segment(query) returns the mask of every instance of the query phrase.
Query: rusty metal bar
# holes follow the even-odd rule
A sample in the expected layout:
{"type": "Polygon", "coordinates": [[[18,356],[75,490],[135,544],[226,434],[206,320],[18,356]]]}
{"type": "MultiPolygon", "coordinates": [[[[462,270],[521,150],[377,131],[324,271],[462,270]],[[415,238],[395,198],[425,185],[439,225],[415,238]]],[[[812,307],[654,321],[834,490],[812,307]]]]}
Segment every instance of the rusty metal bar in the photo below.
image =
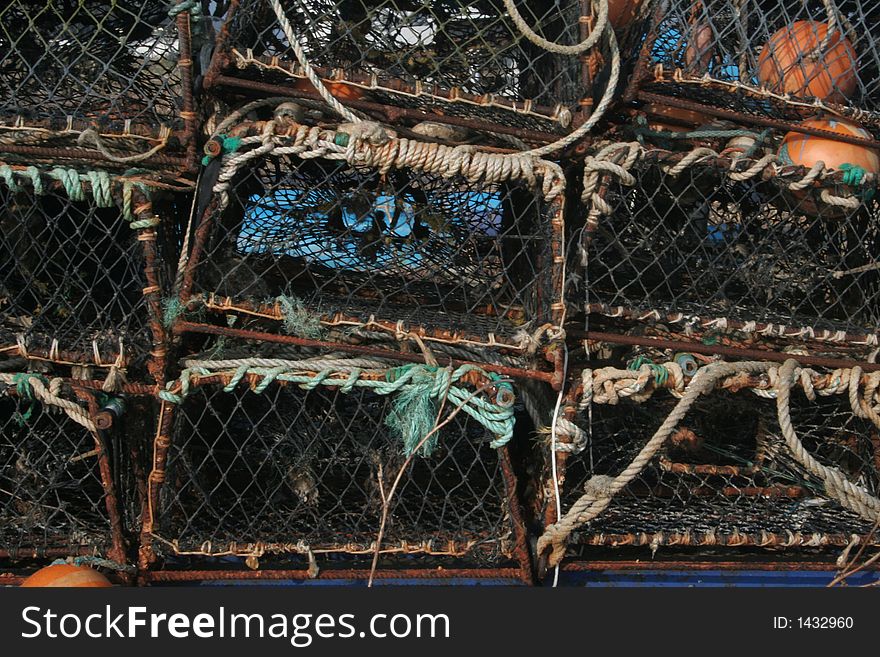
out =
{"type": "MultiPolygon", "coordinates": [[[[126,553],[123,524],[120,516],[118,499],[106,444],[99,432],[91,432],[95,443],[101,480],[104,491],[104,500],[110,527],[112,547],[107,551],[107,556],[118,563],[126,563],[126,553]]],[[[74,392],[79,399],[87,403],[90,416],[95,419],[98,409],[95,396],[91,391],[74,387],[74,392]]]]}
{"type": "MultiPolygon", "coordinates": [[[[55,162],[62,160],[92,161],[105,164],[110,161],[114,166],[119,166],[107,159],[98,151],[80,148],[52,147],[43,147],[15,144],[4,144],[2,149],[4,153],[13,154],[30,155],[40,159],[47,159],[55,162]]],[[[165,169],[172,169],[176,171],[181,171],[187,169],[188,163],[186,158],[162,155],[156,154],[141,162],[141,164],[155,165],[165,169]]]]}
{"type": "MultiPolygon", "coordinates": [[[[356,345],[352,345],[248,330],[202,324],[184,321],[177,321],[173,330],[175,334],[196,333],[231,337],[284,344],[332,349],[401,361],[423,363],[425,356],[418,354],[410,354],[356,345]]],[[[462,365],[474,365],[483,369],[514,378],[534,379],[552,383],[556,374],[551,373],[492,364],[449,359],[448,363],[454,367],[462,365]]]]}
{"type": "MultiPolygon", "coordinates": [[[[576,534],[571,541],[571,545],[616,547],[633,546],[724,547],[804,548],[845,547],[852,539],[851,535],[833,534],[822,535],[818,538],[812,534],[789,533],[785,534],[767,532],[757,533],[714,534],[700,533],[649,533],[608,533],[576,534]]],[[[870,545],[880,545],[880,541],[874,540],[870,545]]]]}
{"type": "Polygon", "coordinates": [[[663,312],[656,310],[641,311],[636,309],[599,303],[591,303],[584,306],[584,311],[589,314],[597,314],[613,319],[623,319],[645,323],[657,322],[675,324],[688,320],[692,320],[701,324],[694,329],[710,330],[718,319],[724,319],[728,329],[745,332],[747,328],[749,333],[759,334],[766,339],[798,339],[806,342],[829,343],[843,347],[866,347],[871,345],[875,339],[880,339],[880,333],[844,333],[841,338],[838,331],[800,326],[789,327],[765,322],[755,322],[752,326],[747,322],[730,318],[717,318],[688,316],[680,312],[663,312]],[[810,333],[808,338],[804,333],[810,333]]]}
{"type": "Polygon", "coordinates": [[[844,359],[815,356],[797,355],[773,351],[730,347],[715,345],[706,345],[700,342],[692,342],[642,336],[624,335],[603,332],[568,329],[568,334],[579,339],[635,346],[644,346],[710,355],[719,355],[736,358],[780,362],[793,358],[802,364],[835,369],[858,366],[867,372],[880,371],[880,364],[844,359]]]}
{"type": "MultiPolygon", "coordinates": [[[[311,579],[328,580],[339,580],[344,579],[367,580],[370,575],[369,569],[321,569],[315,579],[310,576],[306,568],[299,570],[252,570],[248,571],[228,570],[161,570],[144,572],[141,577],[145,583],[178,582],[205,580],[209,581],[248,580],[307,580],[311,579]]],[[[522,579],[523,573],[519,568],[458,568],[450,569],[438,567],[436,568],[392,570],[377,570],[373,577],[377,579],[440,579],[461,578],[484,579],[512,579],[532,583],[522,579]]]]}
{"type": "MultiPolygon", "coordinates": [[[[559,134],[540,131],[481,120],[425,112],[420,110],[398,107],[364,100],[346,99],[345,104],[356,109],[382,113],[387,121],[392,124],[402,119],[417,121],[431,121],[464,127],[477,131],[484,131],[513,135],[527,141],[546,143],[553,142],[560,138],[559,134]]],[[[213,79],[213,83],[222,86],[242,89],[277,96],[285,96],[295,98],[306,98],[318,101],[323,101],[318,91],[296,89],[288,86],[275,85],[261,82],[221,75],[213,79]]]]}
{"type": "Polygon", "coordinates": [[[513,555],[520,565],[520,579],[528,583],[534,583],[534,577],[526,527],[518,492],[518,480],[514,472],[508,446],[505,445],[498,449],[498,457],[503,477],[511,526],[515,537],[513,555]]]}
{"type": "MultiPolygon", "coordinates": [[[[670,570],[688,570],[695,571],[718,570],[732,571],[751,570],[784,571],[826,571],[837,572],[839,569],[834,559],[827,561],[794,561],[790,560],[768,561],[720,561],[693,561],[689,560],[675,561],[653,561],[647,562],[643,560],[620,560],[574,561],[561,564],[561,570],[568,572],[584,572],[610,570],[659,571],[670,570]]],[[[880,563],[868,565],[866,569],[875,570],[880,569],[880,563]]]]}
{"type": "Polygon", "coordinates": [[[198,165],[197,152],[197,117],[193,95],[193,70],[191,24],[191,16],[189,11],[182,11],[176,16],[179,49],[177,66],[180,74],[180,82],[182,90],[182,107],[180,115],[184,123],[184,131],[181,142],[186,148],[186,168],[193,171],[198,165]]]}
{"type": "Polygon", "coordinates": [[[637,95],[639,100],[693,111],[733,121],[740,124],[745,123],[816,136],[839,142],[847,143],[874,149],[880,149],[880,141],[808,127],[787,121],[751,115],[732,110],[723,109],[679,98],[640,91],[637,95]]]}

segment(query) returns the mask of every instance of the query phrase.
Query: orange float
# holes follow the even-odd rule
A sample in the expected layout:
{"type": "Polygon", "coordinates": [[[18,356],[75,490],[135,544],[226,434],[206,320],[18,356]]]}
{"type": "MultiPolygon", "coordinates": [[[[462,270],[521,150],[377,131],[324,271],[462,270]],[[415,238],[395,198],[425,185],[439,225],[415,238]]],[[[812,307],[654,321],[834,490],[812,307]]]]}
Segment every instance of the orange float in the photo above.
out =
{"type": "Polygon", "coordinates": [[[776,93],[785,93],[801,97],[814,97],[824,101],[843,102],[855,93],[857,86],[857,56],[852,44],[840,31],[832,33],[827,49],[823,51],[817,51],[828,32],[828,24],[814,21],[797,21],[775,33],[761,51],[758,62],[758,80],[766,87],[776,93]]]}
{"type": "MultiPolygon", "coordinates": [[[[858,167],[869,173],[880,174],[880,153],[868,147],[838,141],[831,137],[821,137],[792,131],[786,134],[778,152],[779,159],[783,164],[798,165],[809,168],[821,161],[830,169],[858,167]]],[[[805,127],[822,130],[843,135],[871,139],[872,135],[856,124],[836,118],[814,118],[804,121],[801,125],[805,127]]],[[[832,218],[846,212],[842,208],[818,204],[808,189],[790,193],[802,211],[814,216],[822,214],[832,218]]]]}
{"type": "MultiPolygon", "coordinates": [[[[809,168],[819,161],[823,161],[827,168],[838,169],[845,164],[860,167],[866,171],[876,174],[880,173],[880,153],[867,147],[838,141],[832,138],[819,137],[794,131],[786,134],[779,150],[779,158],[783,163],[803,166],[809,168]]],[[[859,138],[872,139],[872,135],[854,123],[837,118],[814,118],[801,122],[801,126],[859,138]]]]}
{"type": "MultiPolygon", "coordinates": [[[[364,97],[359,88],[342,82],[323,80],[324,85],[326,86],[333,96],[340,100],[358,100],[364,97]]],[[[294,88],[301,91],[308,91],[315,92],[316,90],[314,86],[308,78],[297,78],[294,83],[294,88]]]]}
{"type": "Polygon", "coordinates": [[[42,568],[27,578],[20,586],[25,587],[74,587],[81,588],[112,587],[111,582],[99,572],[87,567],[68,564],[56,564],[42,568]]]}
{"type": "Polygon", "coordinates": [[[686,132],[691,131],[708,122],[710,118],[700,112],[671,106],[649,103],[643,106],[643,111],[647,114],[648,128],[655,131],[686,132]]]}
{"type": "Polygon", "coordinates": [[[636,12],[641,0],[609,0],[608,7],[608,20],[615,29],[619,29],[628,25],[635,20],[636,12]]]}

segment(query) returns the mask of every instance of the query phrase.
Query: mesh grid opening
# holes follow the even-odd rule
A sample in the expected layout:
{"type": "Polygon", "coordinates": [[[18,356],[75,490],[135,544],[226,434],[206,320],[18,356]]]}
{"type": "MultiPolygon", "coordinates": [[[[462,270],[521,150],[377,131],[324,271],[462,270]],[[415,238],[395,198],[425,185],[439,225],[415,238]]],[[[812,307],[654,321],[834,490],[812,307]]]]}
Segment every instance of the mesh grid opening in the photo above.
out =
{"type": "MultiPolygon", "coordinates": [[[[672,545],[695,547],[767,547],[777,549],[839,548],[848,544],[853,534],[868,536],[873,524],[829,499],[821,482],[807,472],[784,447],[773,400],[760,399],[747,391],[735,393],[716,390],[697,403],[681,422],[652,462],[622,491],[600,515],[576,531],[571,542],[579,546],[672,545]]],[[[839,469],[846,477],[875,496],[880,488],[880,435],[872,422],[854,417],[844,397],[821,398],[812,403],[799,392],[792,396],[791,421],[806,449],[822,463],[839,469]]],[[[655,397],[642,404],[625,401],[617,405],[594,405],[589,430],[591,438],[586,449],[567,463],[563,504],[564,510],[583,493],[583,486],[592,475],[616,475],[626,468],[673,408],[675,399],[655,397]]]]}
{"type": "MultiPolygon", "coordinates": [[[[575,57],[556,55],[532,44],[519,33],[500,1],[422,3],[393,0],[374,2],[333,0],[317,2],[287,2],[283,7],[310,63],[329,77],[335,70],[360,85],[344,92],[366,100],[466,117],[539,130],[557,130],[565,126],[555,117],[557,104],[568,108],[590,93],[580,61],[575,57]],[[487,103],[488,95],[497,98],[500,103],[487,103]]],[[[227,68],[230,75],[289,86],[291,72],[298,72],[298,65],[268,0],[242,0],[232,5],[213,67],[227,68]]],[[[547,3],[517,5],[526,22],[549,40],[574,45],[582,40],[579,30],[579,1],[558,0],[547,3]]],[[[302,76],[294,84],[305,91],[312,88],[302,76]]]]}
{"type": "Polygon", "coordinates": [[[50,353],[54,341],[75,362],[92,363],[95,359],[94,343],[104,363],[113,363],[120,349],[120,338],[134,375],[144,372],[154,338],[150,324],[151,312],[143,289],[147,287],[145,251],[137,236],[118,207],[99,207],[92,198],[75,202],[55,186],[36,196],[31,188],[14,191],[0,185],[0,204],[3,208],[0,233],[2,304],[0,308],[0,346],[14,348],[21,335],[28,351],[50,353]]]}

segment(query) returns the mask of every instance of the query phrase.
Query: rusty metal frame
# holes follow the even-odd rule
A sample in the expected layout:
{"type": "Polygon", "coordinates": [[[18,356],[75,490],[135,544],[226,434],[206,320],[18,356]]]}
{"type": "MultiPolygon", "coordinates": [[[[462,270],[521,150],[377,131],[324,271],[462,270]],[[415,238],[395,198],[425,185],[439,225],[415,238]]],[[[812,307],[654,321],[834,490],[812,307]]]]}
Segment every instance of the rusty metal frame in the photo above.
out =
{"type": "MultiPolygon", "coordinates": [[[[434,564],[424,570],[412,569],[405,571],[381,571],[389,573],[424,573],[423,577],[448,577],[450,572],[461,572],[460,576],[479,577],[514,576],[524,582],[531,583],[535,581],[529,546],[528,536],[517,486],[518,482],[507,445],[496,449],[503,483],[503,505],[512,542],[508,558],[518,564],[518,568],[467,568],[456,570],[438,569],[434,564]]],[[[138,562],[138,570],[141,581],[150,581],[160,560],[154,549],[156,537],[154,530],[161,507],[161,490],[164,484],[169,451],[173,441],[176,405],[161,399],[156,434],[153,446],[152,465],[145,485],[138,562]]],[[[308,575],[305,569],[280,571],[269,569],[249,575],[249,571],[230,570],[224,571],[179,571],[184,574],[171,574],[167,571],[157,577],[166,581],[196,579],[211,579],[202,573],[226,572],[220,579],[278,578],[287,579],[307,579],[308,575]]],[[[388,546],[382,549],[381,554],[407,553],[456,558],[468,554],[472,548],[466,544],[463,549],[450,542],[446,551],[428,552],[417,546],[413,549],[388,546]]],[[[316,553],[326,553],[356,555],[368,555],[374,553],[371,545],[358,545],[348,542],[314,549],[316,553]]],[[[231,379],[232,373],[197,375],[192,378],[191,387],[198,388],[209,385],[227,385],[231,379]]],[[[178,556],[247,556],[249,551],[236,551],[236,544],[232,544],[230,550],[209,554],[177,551],[178,556]]],[[[267,552],[282,554],[289,551],[297,538],[291,537],[291,543],[265,545],[267,552]]],[[[248,374],[244,379],[251,385],[258,383],[263,377],[248,374]]],[[[284,380],[275,380],[272,385],[289,385],[284,380]]],[[[331,569],[324,573],[325,577],[336,578],[331,569]]],[[[171,387],[172,391],[180,391],[180,382],[171,387]]],[[[364,573],[360,570],[346,570],[345,573],[364,573]]],[[[252,543],[241,543],[246,546],[252,543]]]]}
{"type": "MultiPolygon", "coordinates": [[[[182,105],[179,116],[183,121],[183,130],[173,131],[172,136],[177,138],[184,150],[180,156],[174,155],[157,154],[143,160],[139,164],[182,173],[195,170],[197,163],[197,116],[194,103],[192,44],[189,11],[181,11],[175,19],[178,35],[178,57],[177,68],[180,76],[181,94],[180,98],[182,105]]],[[[54,146],[33,146],[17,144],[4,144],[2,148],[3,153],[29,156],[37,160],[45,160],[54,163],[65,161],[84,161],[111,167],[128,166],[118,164],[107,158],[99,151],[85,148],[54,146]]],[[[129,126],[121,121],[109,124],[120,128],[125,133],[143,137],[156,138],[155,131],[150,127],[142,125],[129,126]]],[[[58,129],[60,117],[31,124],[38,128],[58,129]]],[[[93,127],[89,122],[75,120],[70,126],[81,128],[93,127]]],[[[68,127],[65,121],[64,128],[68,127]]]]}
{"type": "MultiPolygon", "coordinates": [[[[99,431],[90,431],[94,441],[99,477],[104,493],[104,501],[107,514],[107,527],[110,544],[104,555],[111,560],[120,563],[127,563],[127,534],[122,518],[119,494],[114,483],[114,475],[104,441],[99,431]]],[[[61,548],[43,548],[36,546],[13,549],[0,549],[0,559],[7,559],[13,562],[28,559],[45,560],[75,556],[92,556],[96,554],[96,549],[83,546],[77,549],[61,548]]],[[[66,380],[73,393],[79,401],[84,403],[93,422],[100,427],[104,422],[96,400],[95,389],[100,389],[101,382],[93,380],[91,387],[81,387],[78,380],[66,380]]],[[[18,396],[17,390],[11,387],[4,392],[8,395],[18,396]]],[[[89,431],[83,427],[82,431],[89,431]]]]}
{"type": "MultiPolygon", "coordinates": [[[[734,357],[776,360],[785,358],[772,350],[726,347],[722,345],[706,346],[699,341],[708,334],[728,333],[746,335],[758,335],[766,340],[791,341],[813,345],[818,350],[862,348],[867,351],[880,343],[880,332],[847,332],[802,325],[787,325],[762,321],[750,322],[729,317],[697,315],[663,309],[661,304],[645,311],[625,305],[613,305],[599,302],[581,303],[569,300],[570,304],[586,314],[648,325],[663,324],[681,325],[688,333],[686,339],[675,341],[659,337],[649,342],[620,342],[624,340],[638,340],[638,336],[629,336],[607,333],[586,332],[575,328],[569,330],[569,334],[588,339],[603,340],[617,344],[644,344],[712,354],[720,354],[734,357]],[[595,338],[586,334],[593,333],[595,338]]],[[[682,152],[673,152],[658,148],[650,148],[642,160],[652,166],[660,164],[676,164],[689,154],[682,152]]],[[[601,215],[587,214],[580,236],[580,250],[588,251],[602,220],[601,215]]],[[[775,172],[766,169],[761,178],[767,180],[804,175],[807,168],[800,166],[787,166],[775,172]]],[[[731,158],[721,155],[698,165],[723,171],[730,170],[734,163],[731,158]]],[[[835,363],[851,363],[847,360],[810,356],[799,356],[803,363],[836,367],[835,363]]],[[[615,178],[607,173],[600,176],[596,194],[605,199],[615,178]]],[[[827,179],[832,184],[841,180],[843,172],[836,172],[827,179]]],[[[808,129],[809,134],[821,134],[827,131],[808,129]]],[[[857,138],[852,138],[857,143],[867,141],[857,138]]]]}
{"type": "MultiPolygon", "coordinates": [[[[466,103],[473,106],[486,107],[528,116],[534,116],[556,124],[561,128],[574,127],[574,120],[567,126],[558,108],[533,104],[529,101],[516,101],[489,94],[481,96],[466,93],[457,88],[444,89],[436,85],[413,85],[396,78],[379,81],[375,76],[316,67],[316,71],[323,79],[367,91],[372,90],[403,97],[429,97],[439,103],[466,103]]],[[[205,88],[226,87],[276,96],[298,97],[321,100],[318,92],[294,89],[290,86],[257,82],[237,73],[237,69],[232,66],[234,57],[231,30],[231,20],[239,8],[241,0],[231,0],[224,22],[218,34],[211,62],[203,82],[205,88]]],[[[501,122],[452,116],[439,109],[433,112],[399,107],[391,103],[380,103],[356,99],[345,99],[345,105],[382,116],[392,124],[404,118],[416,121],[431,121],[465,127],[478,131],[515,135],[524,140],[539,143],[547,143],[557,140],[566,131],[553,132],[513,127],[501,122]]],[[[272,58],[256,58],[266,65],[285,70],[289,73],[307,79],[297,65],[272,58]]],[[[582,13],[585,6],[588,13],[579,20],[581,34],[588,30],[584,19],[590,20],[590,2],[581,0],[578,5],[582,13]]],[[[582,79],[590,80],[589,67],[596,65],[587,56],[581,58],[582,79]]],[[[587,107],[592,104],[592,99],[586,98],[580,102],[587,107]]]]}
{"type": "MultiPolygon", "coordinates": [[[[426,342],[437,341],[451,344],[462,343],[524,356],[524,367],[483,365],[488,369],[520,378],[532,378],[549,382],[557,388],[561,385],[562,365],[559,346],[554,342],[540,350],[542,359],[528,353],[522,345],[500,339],[492,333],[483,335],[463,332],[451,326],[447,329],[429,329],[414,325],[405,327],[396,319],[371,316],[368,320],[339,313],[320,318],[327,327],[359,325],[385,333],[392,339],[404,331],[418,336],[426,342]],[[548,363],[549,367],[540,366],[541,359],[548,363]]],[[[182,274],[178,297],[181,308],[202,307],[221,314],[239,314],[274,321],[280,327],[283,316],[278,305],[261,305],[214,295],[193,293],[196,271],[202,261],[207,243],[217,220],[216,211],[220,199],[215,196],[207,205],[194,230],[192,247],[182,274]]],[[[541,213],[549,229],[548,249],[551,257],[540,256],[538,269],[547,273],[546,281],[556,299],[541,299],[542,287],[539,282],[535,287],[536,304],[549,308],[547,316],[537,319],[560,327],[565,315],[566,305],[562,302],[565,264],[564,247],[565,234],[564,197],[560,195],[551,201],[541,200],[541,213]]],[[[353,353],[370,353],[374,355],[408,359],[407,354],[392,350],[351,344],[341,339],[337,342],[312,340],[266,331],[246,330],[176,319],[170,330],[176,336],[188,333],[203,333],[269,342],[330,347],[353,353]]],[[[496,309],[488,308],[487,317],[497,313],[496,309]]]]}
{"type": "MultiPolygon", "coordinates": [[[[641,532],[619,533],[577,530],[571,534],[569,545],[580,550],[575,556],[566,557],[560,566],[562,571],[611,570],[619,568],[646,569],[644,560],[629,561],[624,552],[618,562],[607,550],[638,547],[719,548],[725,551],[717,563],[704,555],[705,563],[675,562],[657,568],[686,570],[713,569],[749,569],[755,562],[745,562],[740,566],[728,560],[736,557],[732,548],[753,548],[771,550],[793,550],[769,567],[786,570],[809,569],[826,569],[822,561],[809,561],[810,553],[796,552],[803,549],[829,550],[844,548],[854,540],[854,534],[823,534],[792,532],[742,532],[735,530],[729,534],[690,531],[674,532],[641,532]],[[593,561],[588,554],[588,550],[596,550],[604,561],[593,561]]],[[[716,495],[731,497],[745,496],[796,500],[809,496],[809,491],[799,485],[738,486],[714,487],[705,485],[692,491],[695,496],[716,495]]],[[[660,469],[676,474],[708,476],[748,476],[750,468],[744,466],[678,463],[658,455],[656,462],[660,469]]],[[[672,350],[695,351],[691,343],[679,343],[635,336],[606,334],[569,330],[569,335],[594,341],[628,345],[663,343],[672,350]]],[[[577,417],[577,405],[583,394],[580,372],[575,365],[570,371],[569,384],[559,413],[573,423],[577,417]]],[[[867,372],[880,371],[880,364],[797,355],[798,359],[807,364],[833,369],[860,366],[867,372]]],[[[567,462],[573,455],[566,447],[572,438],[563,433],[556,438],[561,447],[556,450],[557,484],[561,493],[565,489],[567,462]]],[[[661,487],[631,486],[630,490],[638,496],[670,497],[671,492],[661,487]]],[[[543,499],[543,521],[545,528],[558,520],[552,496],[543,499]]],[[[755,376],[745,376],[728,390],[736,392],[749,387],[767,387],[755,376]]],[[[880,534],[872,531],[859,536],[861,543],[880,548],[880,534]]],[[[537,580],[544,580],[548,571],[545,557],[538,554],[537,580]]],[[[880,468],[880,441],[872,439],[875,467],[880,468]]],[[[760,351],[752,358],[783,361],[792,354],[778,354],[779,358],[766,358],[767,352],[760,351]]],[[[547,470],[543,490],[549,490],[554,484],[551,473],[547,470]]],[[[830,559],[827,569],[838,570],[830,559]]],[[[718,348],[705,346],[705,353],[718,348]]],[[[656,563],[652,560],[648,569],[654,569],[656,563]]],[[[760,463],[760,454],[754,461],[760,463]]]]}
{"type": "MultiPolygon", "coordinates": [[[[147,314],[146,321],[152,334],[151,350],[147,362],[148,371],[158,386],[163,384],[167,351],[166,344],[166,332],[161,320],[162,316],[161,301],[163,291],[159,275],[161,261],[157,247],[157,230],[155,226],[136,229],[134,237],[141,245],[144,261],[143,273],[147,286],[142,290],[147,302],[147,314]]],[[[32,350],[26,346],[24,352],[18,344],[1,344],[0,355],[17,356],[67,366],[84,366],[107,368],[113,366],[120,357],[118,351],[87,352],[67,349],[60,345],[57,349],[36,348],[32,350]]],[[[139,220],[150,220],[162,228],[165,220],[154,215],[152,203],[141,189],[134,184],[131,189],[130,201],[133,215],[139,220]]],[[[45,181],[43,185],[63,190],[63,185],[57,180],[45,181]]],[[[113,190],[114,199],[121,200],[121,190],[113,190]]],[[[128,358],[123,355],[121,362],[123,368],[128,366],[128,358]]],[[[90,187],[91,182],[83,181],[84,187],[90,187]]],[[[118,221],[125,221],[120,210],[118,221]]]]}

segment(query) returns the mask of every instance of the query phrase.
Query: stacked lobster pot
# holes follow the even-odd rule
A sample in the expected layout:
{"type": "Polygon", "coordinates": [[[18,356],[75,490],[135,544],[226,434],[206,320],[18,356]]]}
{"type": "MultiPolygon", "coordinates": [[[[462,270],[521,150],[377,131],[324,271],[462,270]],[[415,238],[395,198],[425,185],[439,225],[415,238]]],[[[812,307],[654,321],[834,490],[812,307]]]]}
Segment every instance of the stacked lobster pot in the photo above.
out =
{"type": "Polygon", "coordinates": [[[0,574],[9,582],[57,559],[98,568],[124,583],[147,584],[173,581],[460,578],[535,583],[558,566],[557,575],[654,560],[815,562],[810,567],[856,569],[859,556],[880,543],[880,309],[880,112],[880,10],[869,0],[484,0],[477,1],[253,0],[120,3],[10,0],[0,10],[0,465],[0,574]]]}
{"type": "Polygon", "coordinates": [[[0,375],[2,387],[0,423],[0,572],[17,576],[58,559],[99,566],[120,581],[133,575],[144,478],[132,465],[144,433],[154,431],[157,388],[165,377],[165,331],[161,321],[162,298],[168,294],[178,250],[176,213],[189,206],[184,193],[192,190],[192,182],[180,177],[195,163],[196,131],[193,90],[192,26],[199,23],[197,3],[144,2],[132,7],[98,1],[37,3],[15,0],[0,8],[0,86],[0,223],[0,375]]]}
{"type": "Polygon", "coordinates": [[[567,281],[569,384],[554,436],[555,477],[548,476],[545,529],[537,544],[542,565],[583,571],[593,559],[679,558],[815,561],[830,569],[878,542],[880,449],[878,338],[880,288],[877,177],[880,172],[880,96],[876,73],[880,43],[874,4],[865,2],[669,2],[654,13],[636,68],[628,122],[618,125],[614,139],[592,145],[584,161],[578,222],[569,219],[568,266],[579,274],[567,281]]]}
{"type": "Polygon", "coordinates": [[[212,115],[206,123],[203,168],[174,291],[163,316],[174,342],[177,370],[161,395],[160,421],[148,485],[140,564],[150,581],[212,577],[335,577],[436,577],[438,565],[446,576],[533,581],[528,512],[534,494],[527,414],[518,395],[522,385],[546,391],[563,386],[566,179],[561,165],[550,157],[588,132],[596,78],[621,59],[605,6],[597,15],[587,2],[561,2],[538,9],[519,3],[285,2],[241,0],[228,6],[203,83],[212,115]]]}

